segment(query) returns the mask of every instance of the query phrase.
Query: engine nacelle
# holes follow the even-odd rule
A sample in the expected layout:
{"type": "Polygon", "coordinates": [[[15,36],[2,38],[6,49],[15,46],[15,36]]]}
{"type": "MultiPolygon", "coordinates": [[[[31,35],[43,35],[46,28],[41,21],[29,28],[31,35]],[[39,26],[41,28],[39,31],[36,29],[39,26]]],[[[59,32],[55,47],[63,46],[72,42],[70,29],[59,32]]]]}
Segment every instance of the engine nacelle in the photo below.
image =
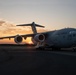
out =
{"type": "Polygon", "coordinates": [[[14,39],[15,42],[19,44],[19,42],[20,44],[23,40],[22,36],[18,35],[16,35],[16,37],[14,39]]]}
{"type": "Polygon", "coordinates": [[[45,40],[45,36],[42,34],[39,34],[35,35],[33,39],[35,40],[33,41],[40,42],[44,42],[45,40]]]}

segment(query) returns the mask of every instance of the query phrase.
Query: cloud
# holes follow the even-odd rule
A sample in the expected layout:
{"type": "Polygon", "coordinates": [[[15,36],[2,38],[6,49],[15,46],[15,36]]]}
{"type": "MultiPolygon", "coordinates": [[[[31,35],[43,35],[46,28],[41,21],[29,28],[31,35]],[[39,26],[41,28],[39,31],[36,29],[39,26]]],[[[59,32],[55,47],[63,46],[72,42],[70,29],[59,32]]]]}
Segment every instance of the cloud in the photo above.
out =
{"type": "Polygon", "coordinates": [[[15,25],[10,23],[6,21],[0,20],[0,26],[7,27],[14,27],[15,25]]]}
{"type": "Polygon", "coordinates": [[[0,21],[0,26],[4,25],[2,24],[6,22],[4,21],[0,21]]]}
{"type": "Polygon", "coordinates": [[[21,27],[17,26],[14,24],[12,24],[6,21],[0,20],[0,37],[7,36],[11,36],[19,34],[21,35],[24,34],[28,34],[32,33],[31,27],[21,27]]]}

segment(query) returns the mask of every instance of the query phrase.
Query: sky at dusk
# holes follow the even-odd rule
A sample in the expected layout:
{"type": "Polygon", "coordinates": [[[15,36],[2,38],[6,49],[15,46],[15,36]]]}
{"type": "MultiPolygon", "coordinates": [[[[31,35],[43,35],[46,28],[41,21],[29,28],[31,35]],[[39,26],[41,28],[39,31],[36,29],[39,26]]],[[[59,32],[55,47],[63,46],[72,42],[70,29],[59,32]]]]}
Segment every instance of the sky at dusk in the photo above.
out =
{"type": "MultiPolygon", "coordinates": [[[[71,27],[74,28],[72,27],[76,28],[76,20],[75,22],[76,18],[76,0],[0,0],[0,20],[3,21],[7,21],[11,23],[11,24],[17,24],[28,23],[32,23],[33,21],[37,23],[38,24],[44,25],[47,30],[53,30],[67,27],[71,27]]],[[[14,35],[13,30],[16,31],[16,35],[17,33],[24,34],[24,30],[25,32],[24,28],[22,28],[23,29],[20,28],[14,28],[13,25],[10,27],[10,26],[6,24],[6,25],[5,29],[2,25],[1,23],[0,26],[1,24],[0,32],[1,30],[0,34],[3,35],[5,34],[3,33],[5,30],[6,34],[7,35],[8,35],[8,31],[10,31],[9,35],[10,33],[11,35],[11,31],[14,35]],[[21,30],[21,31],[18,32],[19,29],[21,29],[21,30]],[[7,33],[6,31],[7,29],[7,33]]],[[[31,28],[28,28],[28,30],[25,30],[27,31],[31,28]]]]}

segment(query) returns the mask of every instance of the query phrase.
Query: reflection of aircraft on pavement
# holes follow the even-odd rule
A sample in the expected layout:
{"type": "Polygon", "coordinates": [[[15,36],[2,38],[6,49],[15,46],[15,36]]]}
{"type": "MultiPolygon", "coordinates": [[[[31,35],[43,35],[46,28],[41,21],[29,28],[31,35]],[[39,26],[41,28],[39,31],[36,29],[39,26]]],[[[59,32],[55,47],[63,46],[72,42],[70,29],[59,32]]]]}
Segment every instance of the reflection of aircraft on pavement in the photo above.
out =
{"type": "Polygon", "coordinates": [[[10,38],[8,39],[13,38],[14,38],[14,41],[19,44],[20,43],[21,43],[24,37],[25,41],[27,37],[32,37],[32,42],[36,44],[37,44],[36,48],[44,48],[49,47],[58,49],[63,48],[69,47],[67,48],[76,46],[76,29],[74,28],[66,28],[58,30],[51,31],[39,33],[37,33],[36,27],[44,27],[44,26],[36,24],[34,22],[31,24],[26,24],[16,25],[19,26],[31,26],[33,33],[33,34],[19,35],[13,36],[1,37],[0,39],[10,38]]]}

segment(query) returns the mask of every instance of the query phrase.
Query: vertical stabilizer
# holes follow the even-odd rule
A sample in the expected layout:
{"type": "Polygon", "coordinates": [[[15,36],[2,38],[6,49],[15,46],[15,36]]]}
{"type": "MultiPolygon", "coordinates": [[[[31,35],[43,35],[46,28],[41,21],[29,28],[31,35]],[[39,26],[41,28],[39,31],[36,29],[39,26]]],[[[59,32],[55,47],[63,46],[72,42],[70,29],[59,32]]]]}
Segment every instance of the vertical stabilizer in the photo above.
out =
{"type": "Polygon", "coordinates": [[[34,21],[31,26],[32,30],[34,34],[38,34],[37,33],[36,27],[34,21]]]}

